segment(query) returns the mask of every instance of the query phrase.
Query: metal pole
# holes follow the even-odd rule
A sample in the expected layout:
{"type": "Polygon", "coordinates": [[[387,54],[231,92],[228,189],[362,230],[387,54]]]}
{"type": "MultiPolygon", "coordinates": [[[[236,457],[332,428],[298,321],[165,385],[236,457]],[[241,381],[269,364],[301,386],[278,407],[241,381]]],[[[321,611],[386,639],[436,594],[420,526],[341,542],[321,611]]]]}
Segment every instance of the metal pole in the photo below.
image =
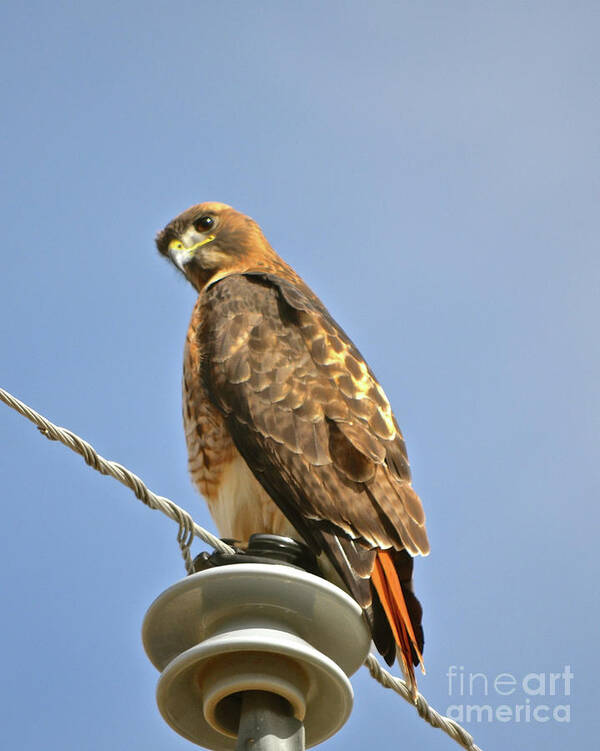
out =
{"type": "Polygon", "coordinates": [[[236,751],[304,751],[305,745],[305,736],[303,724],[293,716],[290,704],[283,698],[273,693],[262,691],[247,691],[243,693],[236,751]]]}

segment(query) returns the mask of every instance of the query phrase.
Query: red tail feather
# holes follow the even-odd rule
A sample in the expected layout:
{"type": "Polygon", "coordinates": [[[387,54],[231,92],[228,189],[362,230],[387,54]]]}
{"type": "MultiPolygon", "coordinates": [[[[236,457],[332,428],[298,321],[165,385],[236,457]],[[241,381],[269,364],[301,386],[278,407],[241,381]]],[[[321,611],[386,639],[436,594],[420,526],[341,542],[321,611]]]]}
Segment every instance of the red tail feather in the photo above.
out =
{"type": "Polygon", "coordinates": [[[376,555],[371,579],[383,608],[393,634],[402,662],[403,672],[410,687],[413,698],[416,698],[416,683],[413,662],[413,649],[424,672],[424,667],[421,653],[419,649],[402,590],[390,553],[386,550],[379,550],[376,555]]]}

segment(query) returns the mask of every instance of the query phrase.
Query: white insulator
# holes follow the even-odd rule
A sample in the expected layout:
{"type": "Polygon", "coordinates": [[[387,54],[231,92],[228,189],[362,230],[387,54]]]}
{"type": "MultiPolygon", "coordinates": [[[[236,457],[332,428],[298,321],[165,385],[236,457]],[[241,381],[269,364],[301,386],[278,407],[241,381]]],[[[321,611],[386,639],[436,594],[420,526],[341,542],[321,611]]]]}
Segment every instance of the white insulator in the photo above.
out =
{"type": "Polygon", "coordinates": [[[143,643],[150,660],[162,672],[157,687],[157,702],[163,718],[178,733],[197,744],[218,751],[234,748],[239,723],[242,691],[257,690],[275,693],[288,701],[296,718],[305,724],[306,746],[316,745],[334,734],[347,720],[352,708],[353,692],[348,679],[363,663],[369,651],[370,634],[357,603],[339,588],[323,579],[290,566],[252,563],[222,566],[191,575],[175,584],[158,597],[147,612],[143,626],[143,643]]]}

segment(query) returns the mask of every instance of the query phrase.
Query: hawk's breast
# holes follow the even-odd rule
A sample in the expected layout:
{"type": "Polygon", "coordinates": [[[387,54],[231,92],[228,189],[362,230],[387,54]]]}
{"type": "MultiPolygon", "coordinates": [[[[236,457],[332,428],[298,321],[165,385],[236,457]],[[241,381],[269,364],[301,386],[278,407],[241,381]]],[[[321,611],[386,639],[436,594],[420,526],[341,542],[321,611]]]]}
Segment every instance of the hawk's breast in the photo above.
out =
{"type": "Polygon", "coordinates": [[[211,515],[222,537],[246,542],[253,533],[265,533],[292,536],[295,530],[257,480],[245,461],[236,449],[222,414],[212,403],[200,376],[201,351],[197,336],[200,316],[199,305],[195,305],[187,335],[184,356],[183,391],[183,416],[188,455],[188,465],[192,481],[207,501],[211,515]]]}

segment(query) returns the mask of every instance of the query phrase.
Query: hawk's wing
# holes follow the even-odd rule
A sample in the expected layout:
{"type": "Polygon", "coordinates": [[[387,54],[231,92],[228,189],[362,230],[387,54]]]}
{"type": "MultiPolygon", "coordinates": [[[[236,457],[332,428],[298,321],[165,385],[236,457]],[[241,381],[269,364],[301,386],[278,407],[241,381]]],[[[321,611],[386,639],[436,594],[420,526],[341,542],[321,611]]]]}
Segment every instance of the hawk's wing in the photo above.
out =
{"type": "Polygon", "coordinates": [[[308,288],[273,275],[254,273],[228,275],[205,290],[199,331],[203,348],[202,377],[213,402],[223,413],[235,445],[263,487],[310,546],[318,552],[324,550],[355,597],[364,606],[370,605],[371,593],[368,581],[374,562],[374,549],[393,549],[414,555],[429,552],[421,502],[412,487],[404,442],[385,395],[357,349],[308,288]]]}

